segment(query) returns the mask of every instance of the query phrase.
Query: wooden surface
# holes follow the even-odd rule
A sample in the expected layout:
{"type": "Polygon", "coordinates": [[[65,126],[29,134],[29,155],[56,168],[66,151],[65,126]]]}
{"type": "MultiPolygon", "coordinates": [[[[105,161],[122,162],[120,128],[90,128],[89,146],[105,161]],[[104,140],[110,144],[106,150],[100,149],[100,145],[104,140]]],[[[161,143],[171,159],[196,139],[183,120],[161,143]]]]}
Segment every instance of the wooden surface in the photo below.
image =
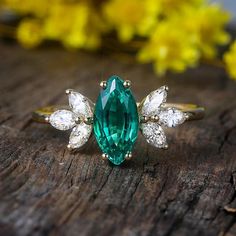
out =
{"type": "Polygon", "coordinates": [[[44,235],[57,236],[67,235],[116,236],[177,235],[181,236],[188,235],[231,236],[236,234],[236,83],[228,80],[223,71],[212,67],[202,66],[183,75],[173,76],[165,80],[160,80],[154,75],[150,66],[137,65],[120,61],[114,57],[80,53],[71,53],[58,49],[50,49],[46,48],[34,51],[26,51],[15,45],[6,45],[0,42],[0,193],[0,236],[44,235]],[[71,153],[66,149],[69,134],[55,130],[47,125],[37,124],[31,121],[31,112],[41,106],[67,103],[64,89],[74,88],[95,101],[99,91],[98,82],[113,74],[117,74],[133,82],[133,91],[138,101],[160,85],[167,84],[170,88],[168,102],[193,102],[207,107],[207,116],[203,121],[189,122],[168,132],[169,150],[165,151],[150,147],[140,136],[135,147],[132,160],[119,167],[115,167],[100,159],[101,154],[93,137],[82,151],[71,153]]]}

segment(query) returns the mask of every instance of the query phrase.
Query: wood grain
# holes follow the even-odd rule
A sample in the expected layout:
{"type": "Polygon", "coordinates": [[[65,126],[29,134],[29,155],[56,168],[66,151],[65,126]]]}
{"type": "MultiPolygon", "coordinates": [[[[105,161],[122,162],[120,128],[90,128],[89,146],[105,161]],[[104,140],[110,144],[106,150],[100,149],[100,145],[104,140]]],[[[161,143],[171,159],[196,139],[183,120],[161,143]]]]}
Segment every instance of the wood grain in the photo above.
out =
{"type": "Polygon", "coordinates": [[[121,61],[114,56],[80,53],[70,53],[57,48],[45,48],[33,51],[27,51],[17,46],[0,43],[0,197],[0,236],[44,235],[55,236],[71,235],[132,236],[166,235],[181,236],[210,235],[229,236],[236,235],[236,83],[229,80],[223,71],[212,67],[202,66],[177,76],[170,75],[165,80],[157,78],[153,73],[150,66],[121,61]],[[113,74],[117,74],[132,81],[133,91],[138,101],[160,85],[167,84],[170,88],[168,102],[188,102],[200,104],[207,108],[207,114],[204,120],[196,122],[190,122],[168,132],[169,149],[165,151],[156,149],[147,145],[141,136],[137,141],[132,160],[119,167],[114,166],[101,160],[101,154],[93,137],[83,150],[71,153],[65,148],[69,138],[67,133],[57,131],[46,125],[35,124],[31,120],[31,112],[41,106],[66,103],[65,89],[74,88],[95,101],[99,90],[98,82],[113,74]]]}

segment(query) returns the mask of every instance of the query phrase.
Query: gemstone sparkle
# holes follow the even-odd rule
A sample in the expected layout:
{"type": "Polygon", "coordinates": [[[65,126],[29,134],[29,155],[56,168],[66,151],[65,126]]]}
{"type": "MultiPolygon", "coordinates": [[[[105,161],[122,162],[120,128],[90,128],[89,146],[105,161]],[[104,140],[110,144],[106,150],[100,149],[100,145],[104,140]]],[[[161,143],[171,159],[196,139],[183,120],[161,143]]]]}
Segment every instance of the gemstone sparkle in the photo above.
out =
{"type": "Polygon", "coordinates": [[[94,106],[90,100],[81,94],[75,91],[70,89],[67,94],[69,99],[70,110],[58,110],[51,114],[49,118],[49,123],[55,128],[59,130],[67,130],[72,129],[70,137],[68,146],[72,149],[79,148],[83,146],[88,140],[92,132],[92,124],[85,124],[85,120],[91,118],[93,115],[93,108],[94,106]]]}
{"type": "Polygon", "coordinates": [[[148,121],[147,123],[143,122],[141,124],[141,130],[144,137],[146,138],[147,142],[158,148],[165,148],[168,146],[165,134],[161,126],[168,127],[175,127],[183,123],[186,119],[186,114],[180,110],[174,107],[166,107],[167,94],[168,88],[167,86],[163,86],[158,89],[152,92],[144,99],[139,108],[141,117],[145,117],[148,121]],[[152,117],[157,117],[157,119],[152,119],[152,117]]]}
{"type": "Polygon", "coordinates": [[[57,111],[56,111],[50,116],[49,121],[51,125],[55,128],[59,130],[67,130],[73,128],[75,125],[75,121],[76,117],[73,112],[72,112],[68,110],[59,110],[57,111]]]}
{"type": "Polygon", "coordinates": [[[162,111],[157,115],[159,115],[160,123],[161,124],[167,127],[175,127],[183,123],[186,119],[186,118],[185,114],[181,111],[175,108],[168,108],[162,111]]]}
{"type": "Polygon", "coordinates": [[[156,123],[152,122],[147,122],[149,123],[144,123],[141,125],[142,133],[146,139],[148,143],[158,148],[165,148],[167,144],[166,137],[164,132],[160,125],[156,123]]]}
{"type": "Polygon", "coordinates": [[[117,76],[111,76],[107,82],[105,89],[102,89],[98,98],[95,106],[94,119],[94,131],[96,139],[101,149],[104,153],[108,155],[108,159],[114,164],[118,165],[122,163],[125,159],[126,154],[132,151],[133,146],[137,138],[139,126],[139,120],[136,103],[132,94],[129,88],[125,88],[123,84],[125,82],[117,76]]]}

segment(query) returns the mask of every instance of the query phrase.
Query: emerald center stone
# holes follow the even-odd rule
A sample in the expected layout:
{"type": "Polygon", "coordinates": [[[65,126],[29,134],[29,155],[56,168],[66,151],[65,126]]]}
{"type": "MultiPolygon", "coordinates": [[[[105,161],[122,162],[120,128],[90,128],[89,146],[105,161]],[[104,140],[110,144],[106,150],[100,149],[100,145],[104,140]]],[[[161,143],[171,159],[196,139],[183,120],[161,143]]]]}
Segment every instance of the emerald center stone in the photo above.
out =
{"type": "Polygon", "coordinates": [[[139,126],[139,119],[138,115],[136,102],[129,88],[125,88],[123,84],[125,82],[117,76],[111,76],[107,82],[107,85],[105,89],[102,89],[98,98],[95,106],[94,119],[94,131],[97,142],[103,152],[108,155],[108,159],[114,164],[118,165],[122,163],[125,159],[126,154],[132,151],[133,146],[137,138],[139,126]]]}

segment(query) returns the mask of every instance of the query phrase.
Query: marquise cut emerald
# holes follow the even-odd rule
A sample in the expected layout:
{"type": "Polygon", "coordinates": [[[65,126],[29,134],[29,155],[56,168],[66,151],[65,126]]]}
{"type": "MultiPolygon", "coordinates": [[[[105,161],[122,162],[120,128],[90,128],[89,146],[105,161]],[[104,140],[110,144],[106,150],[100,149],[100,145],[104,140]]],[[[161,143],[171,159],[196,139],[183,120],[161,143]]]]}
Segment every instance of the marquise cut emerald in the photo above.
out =
{"type": "Polygon", "coordinates": [[[139,119],[137,110],[137,106],[134,98],[129,88],[125,88],[123,84],[125,82],[117,76],[111,76],[107,82],[107,85],[105,89],[102,89],[98,98],[95,106],[94,119],[94,131],[96,139],[103,153],[107,154],[109,159],[113,164],[118,165],[122,163],[125,159],[125,155],[130,152],[131,152],[138,135],[139,125],[139,119]]]}

